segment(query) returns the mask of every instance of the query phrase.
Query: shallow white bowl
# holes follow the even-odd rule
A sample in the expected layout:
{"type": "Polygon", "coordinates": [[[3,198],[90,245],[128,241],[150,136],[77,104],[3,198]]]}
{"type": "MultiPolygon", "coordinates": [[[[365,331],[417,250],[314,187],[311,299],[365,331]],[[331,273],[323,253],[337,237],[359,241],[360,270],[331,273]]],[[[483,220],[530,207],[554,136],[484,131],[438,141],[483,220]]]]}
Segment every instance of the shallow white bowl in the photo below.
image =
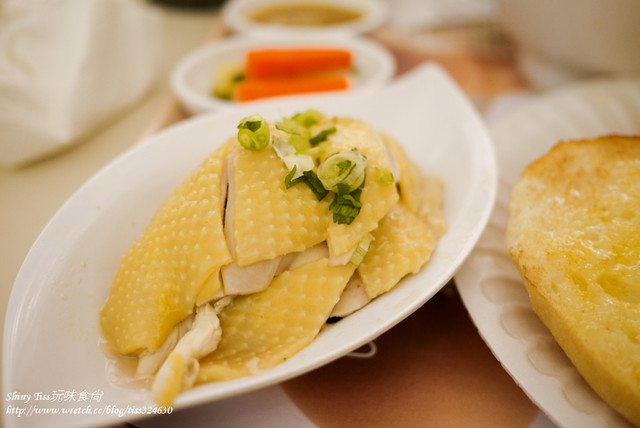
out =
{"type": "MultiPolygon", "coordinates": [[[[214,71],[220,63],[233,62],[242,63],[247,50],[264,47],[285,47],[296,46],[319,47],[337,47],[347,49],[352,52],[356,72],[351,81],[351,87],[346,91],[358,91],[384,85],[392,78],[396,70],[396,63],[390,52],[377,43],[358,37],[350,37],[342,39],[328,39],[321,37],[287,37],[261,38],[246,36],[236,36],[205,45],[189,54],[177,64],[171,75],[171,83],[172,89],[184,107],[191,113],[195,114],[238,106],[237,102],[217,98],[211,95],[214,84],[214,71]]],[[[305,94],[279,97],[277,98],[289,98],[310,95],[305,94]]],[[[313,95],[321,97],[328,93],[313,95]]],[[[250,103],[245,101],[242,105],[250,103]]]]}
{"type": "Polygon", "coordinates": [[[302,35],[306,34],[343,37],[349,35],[355,35],[368,32],[380,26],[388,18],[388,7],[386,3],[380,0],[232,0],[227,3],[222,12],[223,20],[229,27],[237,32],[265,36],[302,35]],[[249,18],[250,13],[257,9],[286,3],[294,3],[298,5],[306,3],[317,5],[318,4],[334,6],[341,8],[357,10],[362,14],[359,18],[345,23],[321,27],[310,27],[292,26],[258,23],[249,18]]]}

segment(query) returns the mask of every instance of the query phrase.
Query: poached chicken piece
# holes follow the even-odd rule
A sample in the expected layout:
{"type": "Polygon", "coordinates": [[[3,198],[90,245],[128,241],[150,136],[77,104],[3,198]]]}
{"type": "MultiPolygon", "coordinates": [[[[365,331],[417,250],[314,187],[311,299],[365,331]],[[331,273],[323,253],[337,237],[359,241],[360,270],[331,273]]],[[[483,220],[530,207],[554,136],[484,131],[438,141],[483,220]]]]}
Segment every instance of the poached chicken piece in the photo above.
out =
{"type": "Polygon", "coordinates": [[[197,384],[260,373],[288,359],[313,341],[329,317],[345,317],[394,287],[407,274],[414,273],[427,263],[446,224],[441,216],[442,185],[438,179],[426,177],[408,159],[399,144],[359,120],[348,118],[330,118],[311,110],[269,125],[258,114],[242,120],[237,135],[218,148],[166,199],[143,232],[122,259],[99,320],[107,345],[118,354],[138,357],[138,376],[150,379],[152,397],[159,405],[171,405],[180,392],[197,384]],[[430,189],[431,195],[423,195],[424,188],[430,189]]]}

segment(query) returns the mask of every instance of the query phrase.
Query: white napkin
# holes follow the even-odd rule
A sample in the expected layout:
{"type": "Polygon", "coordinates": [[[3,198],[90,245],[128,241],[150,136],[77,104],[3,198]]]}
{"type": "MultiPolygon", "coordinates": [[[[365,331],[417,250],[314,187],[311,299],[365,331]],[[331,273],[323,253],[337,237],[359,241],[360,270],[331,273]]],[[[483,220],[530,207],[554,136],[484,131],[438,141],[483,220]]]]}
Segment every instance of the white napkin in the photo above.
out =
{"type": "Polygon", "coordinates": [[[3,22],[0,28],[0,166],[15,167],[55,152],[76,142],[105,123],[141,97],[156,81],[162,57],[163,41],[163,22],[159,14],[132,0],[63,0],[44,4],[34,10],[3,22]]]}

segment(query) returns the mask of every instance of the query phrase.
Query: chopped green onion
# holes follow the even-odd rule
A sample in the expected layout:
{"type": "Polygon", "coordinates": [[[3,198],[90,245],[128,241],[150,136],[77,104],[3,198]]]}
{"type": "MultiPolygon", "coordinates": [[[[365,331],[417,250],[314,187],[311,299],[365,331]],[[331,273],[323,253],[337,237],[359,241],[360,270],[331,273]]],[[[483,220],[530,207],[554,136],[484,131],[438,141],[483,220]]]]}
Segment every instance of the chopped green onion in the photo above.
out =
{"type": "Polygon", "coordinates": [[[306,179],[306,183],[314,193],[319,202],[321,200],[328,194],[328,190],[325,189],[321,182],[318,178],[316,173],[312,171],[305,171],[303,174],[306,179]]]}
{"type": "Polygon", "coordinates": [[[309,139],[309,141],[311,145],[315,145],[326,140],[328,136],[336,132],[336,128],[337,127],[333,126],[332,127],[325,129],[321,131],[317,134],[309,139]]]}
{"type": "Polygon", "coordinates": [[[392,172],[386,169],[380,167],[376,167],[376,171],[378,172],[378,180],[382,185],[386,185],[393,184],[395,181],[394,177],[392,172]]]}
{"type": "Polygon", "coordinates": [[[362,207],[362,205],[359,199],[359,193],[357,199],[351,194],[356,192],[354,191],[355,192],[344,194],[342,194],[342,197],[345,201],[350,202],[353,207],[358,209],[362,207]]]}
{"type": "Polygon", "coordinates": [[[348,194],[350,191],[350,186],[344,183],[338,183],[336,186],[335,191],[340,194],[348,194]]]}
{"type": "Polygon", "coordinates": [[[310,156],[315,159],[322,157],[327,151],[331,145],[331,141],[328,140],[324,142],[308,148],[299,150],[300,154],[306,154],[310,156]]]}
{"type": "Polygon", "coordinates": [[[333,222],[339,224],[344,224],[348,225],[351,224],[360,211],[360,207],[357,207],[352,204],[351,201],[347,200],[340,194],[336,194],[334,199],[330,205],[330,209],[333,213],[333,222]]]}
{"type": "Polygon", "coordinates": [[[340,224],[351,224],[360,211],[362,205],[360,201],[362,190],[364,186],[364,179],[360,186],[360,187],[348,193],[344,193],[346,186],[344,185],[338,186],[338,191],[336,194],[334,199],[328,208],[333,212],[333,222],[340,224]]]}
{"type": "Polygon", "coordinates": [[[304,154],[298,154],[296,148],[288,142],[278,138],[274,138],[272,144],[276,153],[285,164],[289,172],[296,166],[296,171],[292,178],[296,179],[302,175],[304,171],[312,170],[315,166],[314,160],[311,156],[304,154]]]}
{"type": "MultiPolygon", "coordinates": [[[[266,121],[258,114],[246,117],[238,124],[238,140],[245,149],[256,151],[262,150],[270,144],[288,169],[284,182],[287,189],[300,183],[305,183],[320,202],[331,190],[335,196],[329,207],[333,214],[333,222],[340,224],[351,224],[359,213],[362,206],[360,199],[366,177],[367,158],[356,149],[331,155],[323,161],[315,172],[315,160],[324,155],[331,143],[328,137],[337,131],[335,126],[324,129],[311,138],[309,129],[325,117],[315,110],[308,110],[303,113],[299,113],[290,118],[285,118],[274,127],[278,130],[271,139],[270,128],[266,121]]],[[[370,243],[370,239],[359,244],[361,256],[352,256],[353,263],[360,263],[370,243]]],[[[381,181],[393,180],[393,176],[378,168],[379,177],[381,181]]]]}
{"type": "Polygon", "coordinates": [[[375,239],[371,233],[367,233],[361,240],[357,246],[349,261],[351,263],[357,267],[361,263],[369,249],[371,242],[375,239]]]}
{"type": "Polygon", "coordinates": [[[297,152],[301,152],[306,150],[310,148],[309,139],[306,137],[301,135],[297,135],[293,134],[292,136],[291,134],[288,140],[288,143],[294,147],[297,152]]]}
{"type": "Polygon", "coordinates": [[[295,176],[297,172],[297,166],[294,166],[287,174],[285,178],[285,188],[288,189],[293,186],[305,180],[303,175],[301,175],[296,178],[294,178],[294,174],[295,176]]]}
{"type": "Polygon", "coordinates": [[[287,126],[284,124],[279,123],[275,125],[276,129],[280,130],[288,134],[295,135],[299,135],[303,136],[305,132],[305,130],[301,130],[296,128],[296,127],[287,126]]]}
{"type": "Polygon", "coordinates": [[[320,111],[309,109],[304,112],[295,114],[292,118],[295,121],[306,128],[308,128],[316,124],[325,117],[320,111]]]}
{"type": "Polygon", "coordinates": [[[299,152],[307,149],[311,147],[311,145],[309,141],[310,135],[309,131],[290,119],[285,118],[282,122],[275,125],[276,129],[285,133],[289,135],[288,142],[299,152]]]}
{"type": "Polygon", "coordinates": [[[283,159],[287,169],[291,170],[295,167],[297,168],[298,174],[293,176],[296,178],[300,175],[307,171],[311,171],[315,166],[313,159],[307,155],[300,155],[295,154],[287,156],[283,159]]]}
{"type": "Polygon", "coordinates": [[[316,197],[318,201],[322,200],[328,193],[328,192],[322,185],[315,172],[309,170],[305,171],[299,176],[295,178],[297,168],[295,165],[289,172],[285,178],[285,187],[288,189],[293,186],[299,183],[304,183],[312,190],[316,197]]]}
{"type": "Polygon", "coordinates": [[[295,154],[297,152],[296,148],[287,141],[285,141],[277,136],[273,136],[272,145],[278,156],[282,159],[287,156],[295,154]]]}
{"type": "Polygon", "coordinates": [[[367,158],[355,149],[350,151],[336,153],[330,156],[321,163],[318,168],[318,176],[325,188],[334,191],[339,191],[337,187],[339,185],[348,186],[349,191],[343,191],[339,193],[348,193],[360,187],[364,180],[365,170],[367,162],[367,158]]]}
{"type": "Polygon", "coordinates": [[[257,114],[243,118],[238,126],[238,132],[237,137],[239,142],[243,148],[254,151],[259,151],[267,147],[270,141],[270,133],[269,126],[265,120],[258,114],[257,114]]]}

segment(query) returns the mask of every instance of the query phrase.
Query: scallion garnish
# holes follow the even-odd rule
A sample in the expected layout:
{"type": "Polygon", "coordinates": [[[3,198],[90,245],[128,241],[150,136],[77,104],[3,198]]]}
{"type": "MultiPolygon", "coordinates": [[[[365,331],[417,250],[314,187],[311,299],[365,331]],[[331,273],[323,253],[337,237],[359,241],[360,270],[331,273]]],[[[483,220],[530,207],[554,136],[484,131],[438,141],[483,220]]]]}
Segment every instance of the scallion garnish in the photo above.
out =
{"type": "Polygon", "coordinates": [[[316,174],[316,173],[310,170],[305,171],[299,176],[295,178],[297,168],[295,165],[289,172],[285,178],[285,186],[287,189],[299,183],[304,183],[312,190],[316,197],[318,201],[322,200],[328,193],[328,192],[323,186],[316,174]]]}
{"type": "Polygon", "coordinates": [[[310,138],[309,137],[309,142],[311,145],[315,145],[326,140],[328,136],[336,132],[336,128],[337,127],[333,126],[332,127],[324,129],[314,136],[310,138]]]}
{"type": "Polygon", "coordinates": [[[376,171],[378,172],[378,180],[382,185],[386,185],[393,184],[395,181],[393,174],[391,171],[380,167],[376,167],[376,171]]]}
{"type": "Polygon", "coordinates": [[[309,143],[309,139],[306,136],[293,134],[289,136],[288,143],[294,147],[297,152],[302,152],[307,150],[311,147],[309,143]]]}
{"type": "MultiPolygon", "coordinates": [[[[259,151],[271,144],[278,157],[283,161],[288,171],[284,181],[287,189],[300,183],[305,183],[312,191],[319,202],[330,192],[334,192],[335,196],[329,207],[333,214],[333,222],[340,224],[351,224],[360,211],[362,205],[360,199],[366,176],[367,157],[356,149],[332,154],[320,163],[315,173],[316,162],[324,153],[332,142],[327,138],[338,130],[334,126],[324,129],[311,138],[309,128],[319,123],[325,116],[315,110],[308,110],[303,113],[299,113],[290,118],[285,118],[274,127],[286,135],[276,132],[272,140],[267,122],[258,114],[246,117],[238,124],[238,140],[245,149],[259,151]]],[[[378,168],[380,182],[393,182],[393,175],[378,168]]]]}
{"type": "Polygon", "coordinates": [[[331,142],[332,141],[328,140],[312,147],[309,147],[305,149],[299,150],[300,153],[308,155],[315,159],[318,159],[324,155],[331,146],[331,142]]]}
{"type": "Polygon", "coordinates": [[[276,137],[274,137],[272,144],[276,153],[285,164],[288,170],[291,171],[295,166],[296,170],[292,178],[295,179],[301,176],[304,171],[312,170],[315,166],[314,160],[311,156],[304,154],[298,154],[296,148],[288,142],[276,137]]]}
{"type": "Polygon", "coordinates": [[[309,109],[304,112],[295,114],[292,118],[295,121],[306,128],[309,128],[317,123],[325,117],[320,111],[309,109]]]}
{"type": "Polygon", "coordinates": [[[321,200],[328,194],[328,190],[324,188],[316,173],[312,171],[306,171],[302,174],[307,178],[306,183],[311,189],[314,193],[319,201],[321,200]]]}
{"type": "Polygon", "coordinates": [[[334,199],[328,208],[333,212],[333,222],[340,224],[351,224],[360,211],[362,205],[360,201],[362,190],[364,186],[364,178],[363,180],[358,188],[352,191],[348,191],[349,187],[343,183],[339,184],[336,188],[337,191],[334,199]]]}
{"type": "Polygon", "coordinates": [[[305,130],[296,129],[295,127],[287,126],[284,124],[279,123],[275,125],[276,129],[277,129],[284,132],[288,134],[297,135],[304,135],[305,131],[305,130]]]}
{"type": "Polygon", "coordinates": [[[238,132],[237,137],[239,142],[243,148],[254,151],[259,151],[267,147],[270,141],[270,133],[268,123],[258,114],[256,114],[242,119],[238,126],[238,132]]]}
{"type": "Polygon", "coordinates": [[[371,242],[375,239],[371,233],[367,233],[361,240],[356,248],[349,261],[351,263],[357,267],[361,263],[369,249],[371,242]]]}
{"type": "Polygon", "coordinates": [[[282,122],[275,125],[276,129],[289,135],[288,139],[288,143],[294,147],[299,152],[306,150],[312,146],[309,141],[310,135],[309,130],[301,126],[296,122],[290,119],[284,118],[282,122]]]}
{"type": "Polygon", "coordinates": [[[294,166],[287,174],[285,177],[285,188],[288,189],[293,186],[299,183],[304,181],[304,176],[302,175],[297,176],[299,177],[294,178],[297,172],[297,166],[294,166]]]}
{"type": "Polygon", "coordinates": [[[341,193],[348,193],[360,187],[364,180],[365,169],[367,162],[367,158],[357,150],[336,153],[330,156],[321,163],[318,168],[318,176],[325,188],[334,191],[338,191],[337,185],[347,185],[349,190],[341,193]]]}
{"type": "MultiPolygon", "coordinates": [[[[355,206],[352,201],[355,200],[359,203],[360,191],[355,198],[352,194],[350,198],[344,198],[348,195],[337,193],[329,208],[333,213],[333,220],[335,223],[348,225],[351,224],[360,211],[361,205],[355,206]]],[[[352,192],[356,193],[357,191],[352,192]]]]}

